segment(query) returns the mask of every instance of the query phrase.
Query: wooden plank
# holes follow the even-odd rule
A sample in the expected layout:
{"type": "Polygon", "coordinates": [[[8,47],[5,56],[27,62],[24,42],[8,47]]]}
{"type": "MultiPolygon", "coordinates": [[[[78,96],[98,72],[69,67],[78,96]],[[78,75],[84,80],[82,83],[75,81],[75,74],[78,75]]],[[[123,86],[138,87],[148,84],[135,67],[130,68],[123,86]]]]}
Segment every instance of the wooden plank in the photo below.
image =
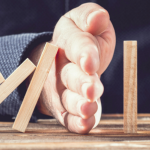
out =
{"type": "MultiPolygon", "coordinates": [[[[29,124],[27,130],[26,128],[26,132],[39,133],[56,133],[61,131],[62,133],[66,132],[66,129],[57,122],[56,119],[41,119],[36,122],[38,123],[31,123],[29,124]]],[[[98,130],[100,130],[99,134],[105,130],[109,131],[108,132],[113,129],[115,134],[118,130],[122,130],[123,133],[123,117],[122,119],[118,119],[119,118],[121,118],[117,114],[118,118],[116,117],[115,119],[112,117],[112,119],[108,118],[109,119],[101,119],[101,122],[100,120],[99,124],[96,129],[92,130],[91,132],[98,130]]],[[[147,134],[150,133],[150,118],[148,113],[147,116],[148,114],[147,118],[145,114],[139,114],[137,115],[142,117],[141,118],[137,120],[138,126],[138,131],[143,131],[147,133],[147,134]]],[[[5,132],[9,133],[18,132],[11,128],[13,123],[7,122],[0,122],[0,133],[5,132]]],[[[109,115],[111,116],[114,116],[113,115],[109,115]]],[[[111,132],[110,133],[111,135],[111,132]]]]}
{"type": "Polygon", "coordinates": [[[4,122],[0,122],[0,149],[37,149],[86,149],[86,150],[100,149],[104,150],[106,149],[117,150],[122,149],[126,150],[135,149],[150,149],[150,120],[146,120],[149,118],[149,114],[145,115],[146,114],[138,114],[144,117],[137,121],[139,126],[137,134],[125,134],[123,131],[123,119],[117,119],[117,117],[120,118],[120,115],[115,115],[107,115],[109,119],[111,116],[116,116],[116,122],[120,122],[120,125],[114,123],[110,125],[110,123],[115,118],[110,119],[101,120],[99,124],[96,128],[91,130],[89,134],[83,135],[72,133],[68,131],[54,119],[40,120],[36,123],[30,123],[25,133],[21,133],[12,129],[11,126],[14,123],[4,122]]]}
{"type": "Polygon", "coordinates": [[[2,85],[0,85],[0,104],[16,89],[30,74],[34,71],[36,67],[35,66],[29,59],[26,59],[12,74],[8,77],[2,85]]]}
{"type": "Polygon", "coordinates": [[[137,41],[124,41],[124,132],[127,133],[136,133],[137,131],[137,41]]]}
{"type": "Polygon", "coordinates": [[[141,131],[144,133],[132,134],[125,134],[124,135],[123,130],[111,130],[107,129],[105,130],[93,130],[88,134],[84,135],[67,132],[63,132],[60,130],[53,132],[49,131],[51,130],[46,130],[48,131],[47,133],[45,129],[43,133],[38,131],[38,132],[29,131],[24,133],[10,132],[8,132],[0,133],[1,134],[0,143],[3,143],[3,141],[12,143],[17,142],[24,142],[28,141],[28,143],[34,142],[38,141],[39,143],[42,142],[56,142],[58,141],[65,142],[65,141],[69,143],[70,142],[72,142],[79,141],[77,142],[90,141],[88,142],[93,141],[121,141],[139,141],[139,142],[144,140],[145,141],[150,141],[150,134],[146,133],[146,131],[141,131]]]}
{"type": "MultiPolygon", "coordinates": [[[[123,132],[123,121],[122,119],[120,120],[115,120],[117,121],[111,120],[101,120],[98,126],[94,129],[89,132],[92,133],[96,133],[96,135],[112,135],[119,136],[121,135],[122,137],[131,136],[135,137],[138,136],[150,136],[150,128],[149,123],[150,125],[150,120],[142,120],[138,121],[138,125],[139,127],[138,131],[136,135],[134,134],[128,134],[128,135],[123,132]]],[[[31,133],[36,134],[40,133],[45,134],[51,133],[52,136],[54,133],[65,134],[63,133],[68,133],[67,129],[62,126],[63,125],[58,124],[54,118],[54,120],[50,120],[46,122],[44,120],[37,123],[29,123],[29,124],[26,130],[26,133],[31,133]]],[[[19,131],[14,130],[11,128],[13,123],[4,123],[0,122],[0,133],[15,133],[19,131]]]]}
{"type": "Polygon", "coordinates": [[[117,141],[113,142],[107,141],[94,141],[70,142],[60,142],[62,141],[56,142],[40,142],[40,143],[36,141],[35,142],[29,143],[5,143],[7,142],[3,143],[0,144],[0,148],[4,150],[13,149],[17,150],[24,149],[37,150],[42,149],[46,150],[50,149],[55,150],[53,149],[64,150],[73,150],[77,149],[82,150],[80,149],[89,150],[109,150],[107,149],[116,150],[135,150],[142,150],[140,149],[149,150],[150,148],[150,143],[149,141],[145,141],[137,143],[136,141],[124,142],[117,141]]]}
{"type": "MultiPolygon", "coordinates": [[[[123,116],[125,115],[121,114],[102,114],[101,119],[101,120],[105,120],[106,119],[108,120],[111,119],[109,120],[114,119],[123,119],[123,116]]],[[[143,113],[138,113],[137,115],[137,119],[140,120],[141,119],[145,119],[145,118],[149,120],[150,118],[150,114],[145,113],[144,115],[144,113],[142,114],[143,113]]]]}
{"type": "Polygon", "coordinates": [[[2,74],[0,72],[0,84],[4,82],[5,80],[2,74]]]}
{"type": "MultiPolygon", "coordinates": [[[[119,118],[123,117],[123,114],[102,114],[102,118],[112,118],[110,119],[115,118],[119,118]]],[[[137,114],[139,118],[142,117],[149,117],[150,119],[150,114],[148,113],[139,113],[137,114]]]]}
{"type": "Polygon", "coordinates": [[[58,50],[58,47],[55,46],[48,43],[47,42],[44,48],[43,52],[38,63],[37,68],[34,74],[28,89],[23,101],[22,105],[21,105],[20,109],[13,126],[13,129],[15,129],[22,132],[26,132],[25,131],[30,119],[35,107],[38,100],[43,87],[46,79],[50,70],[52,64],[58,50]]]}

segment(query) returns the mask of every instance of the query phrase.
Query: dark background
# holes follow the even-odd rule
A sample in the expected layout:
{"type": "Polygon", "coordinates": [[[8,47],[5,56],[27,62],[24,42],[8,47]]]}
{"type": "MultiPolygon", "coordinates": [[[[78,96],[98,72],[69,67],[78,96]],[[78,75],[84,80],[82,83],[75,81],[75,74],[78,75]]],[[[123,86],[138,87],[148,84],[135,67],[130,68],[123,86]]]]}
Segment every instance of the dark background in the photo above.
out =
{"type": "Polygon", "coordinates": [[[73,8],[78,6],[83,3],[90,2],[94,2],[99,4],[105,8],[110,13],[110,17],[115,29],[116,33],[117,40],[116,47],[113,59],[110,65],[102,76],[101,79],[104,85],[104,93],[102,97],[102,103],[103,113],[123,113],[123,40],[138,40],[138,113],[150,113],[150,66],[150,4],[150,0],[95,0],[91,1],[85,0],[0,0],[0,36],[24,33],[30,33],[48,31],[53,31],[55,25],[61,16],[68,11],[73,8]]]}

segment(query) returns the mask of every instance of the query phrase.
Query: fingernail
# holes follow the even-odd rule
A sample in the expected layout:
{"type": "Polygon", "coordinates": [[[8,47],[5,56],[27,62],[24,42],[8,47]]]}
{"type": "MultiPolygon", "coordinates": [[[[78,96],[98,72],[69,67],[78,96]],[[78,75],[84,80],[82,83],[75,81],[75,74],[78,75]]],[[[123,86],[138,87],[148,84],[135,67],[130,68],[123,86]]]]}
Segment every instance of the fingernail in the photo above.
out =
{"type": "Polygon", "coordinates": [[[86,98],[87,98],[87,90],[91,85],[91,83],[84,83],[81,88],[83,96],[86,98]]]}
{"type": "Polygon", "coordinates": [[[81,56],[80,63],[81,69],[87,74],[88,74],[85,70],[85,66],[84,66],[87,58],[85,57],[87,56],[83,56],[82,58],[81,56]]]}
{"type": "Polygon", "coordinates": [[[89,101],[93,101],[92,102],[97,100],[101,95],[103,91],[102,90],[101,84],[100,86],[98,83],[85,83],[83,84],[81,90],[82,88],[82,93],[85,98],[89,99],[89,101]]]}
{"type": "Polygon", "coordinates": [[[89,14],[88,18],[87,19],[87,25],[85,26],[89,26],[91,21],[94,16],[100,12],[98,9],[97,11],[95,11],[89,14]]]}
{"type": "MultiPolygon", "coordinates": [[[[99,68],[99,56],[95,54],[96,52],[93,52],[94,54],[87,52],[87,54],[81,54],[83,55],[80,59],[80,65],[82,70],[87,74],[94,74],[99,68]]],[[[91,50],[92,51],[92,50],[95,51],[93,47],[92,46],[91,50]]]]}
{"type": "Polygon", "coordinates": [[[89,15],[87,19],[87,25],[85,26],[89,26],[92,19],[95,15],[100,13],[101,12],[107,12],[103,9],[99,9],[99,10],[93,12],[89,14],[89,15]]]}

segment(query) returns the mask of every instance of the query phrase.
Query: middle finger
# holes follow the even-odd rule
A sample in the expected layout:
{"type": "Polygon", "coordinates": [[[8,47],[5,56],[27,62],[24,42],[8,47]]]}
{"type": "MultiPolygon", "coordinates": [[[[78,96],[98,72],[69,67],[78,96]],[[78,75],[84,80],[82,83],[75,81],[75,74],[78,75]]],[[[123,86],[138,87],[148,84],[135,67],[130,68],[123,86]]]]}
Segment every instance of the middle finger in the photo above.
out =
{"type": "Polygon", "coordinates": [[[81,95],[90,101],[94,101],[100,97],[102,95],[103,91],[103,86],[97,74],[96,73],[93,75],[89,75],[83,72],[76,64],[72,63],[69,63],[63,67],[61,73],[61,79],[65,87],[72,91],[77,93],[81,95]]]}

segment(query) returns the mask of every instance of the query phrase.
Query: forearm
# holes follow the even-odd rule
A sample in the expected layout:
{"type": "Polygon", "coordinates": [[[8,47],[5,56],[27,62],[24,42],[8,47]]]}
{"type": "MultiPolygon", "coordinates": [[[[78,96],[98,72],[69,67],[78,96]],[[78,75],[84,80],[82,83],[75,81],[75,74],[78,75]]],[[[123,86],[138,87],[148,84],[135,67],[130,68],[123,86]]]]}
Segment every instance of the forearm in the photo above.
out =
{"type": "MultiPolygon", "coordinates": [[[[8,36],[0,37],[0,71],[6,79],[27,57],[28,55],[32,50],[35,47],[41,43],[48,41],[51,39],[52,33],[48,32],[47,33],[27,34],[14,35],[8,36]]],[[[25,82],[24,82],[8,96],[3,103],[0,104],[0,115],[4,116],[7,115],[14,117],[17,115],[19,109],[26,91],[26,89],[25,82]]],[[[37,115],[34,114],[36,114],[35,112],[31,119],[32,121],[36,121],[37,115]]]]}

